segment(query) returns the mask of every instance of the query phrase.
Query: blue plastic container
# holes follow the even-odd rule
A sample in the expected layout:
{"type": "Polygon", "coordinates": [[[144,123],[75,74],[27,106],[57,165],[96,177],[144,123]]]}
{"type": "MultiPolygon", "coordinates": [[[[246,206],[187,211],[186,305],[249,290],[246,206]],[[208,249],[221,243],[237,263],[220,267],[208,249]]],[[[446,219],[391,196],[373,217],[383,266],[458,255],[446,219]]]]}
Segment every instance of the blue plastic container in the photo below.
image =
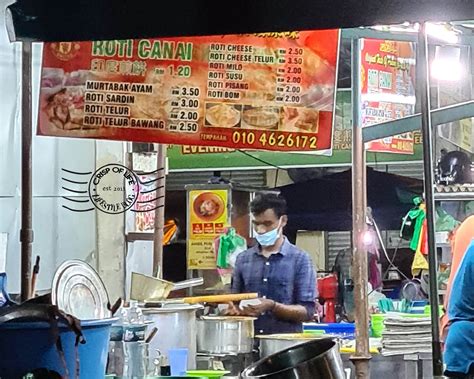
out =
{"type": "MultiPolygon", "coordinates": [[[[66,372],[55,343],[51,327],[47,322],[12,322],[0,324],[0,378],[19,378],[37,368],[44,368],[55,371],[64,376],[66,372]]],[[[80,379],[87,379],[104,378],[107,360],[110,331],[110,326],[117,320],[117,318],[81,321],[82,330],[86,343],[79,345],[80,379]]],[[[75,333],[62,324],[59,328],[64,354],[70,377],[75,377],[76,362],[75,345],[75,333]]]]}
{"type": "Polygon", "coordinates": [[[320,330],[324,331],[327,334],[334,334],[348,339],[355,338],[355,323],[303,323],[303,331],[320,330]]]}

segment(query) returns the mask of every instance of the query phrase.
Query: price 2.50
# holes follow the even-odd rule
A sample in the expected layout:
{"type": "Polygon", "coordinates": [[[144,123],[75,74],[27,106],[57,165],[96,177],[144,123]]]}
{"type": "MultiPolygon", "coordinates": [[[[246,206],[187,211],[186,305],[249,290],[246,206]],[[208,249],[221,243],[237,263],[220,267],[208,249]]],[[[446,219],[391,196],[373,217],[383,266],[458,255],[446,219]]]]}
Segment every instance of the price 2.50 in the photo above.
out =
{"type": "Polygon", "coordinates": [[[185,122],[181,121],[178,125],[179,127],[179,131],[184,132],[197,132],[198,130],[198,124],[193,122],[185,122]]]}

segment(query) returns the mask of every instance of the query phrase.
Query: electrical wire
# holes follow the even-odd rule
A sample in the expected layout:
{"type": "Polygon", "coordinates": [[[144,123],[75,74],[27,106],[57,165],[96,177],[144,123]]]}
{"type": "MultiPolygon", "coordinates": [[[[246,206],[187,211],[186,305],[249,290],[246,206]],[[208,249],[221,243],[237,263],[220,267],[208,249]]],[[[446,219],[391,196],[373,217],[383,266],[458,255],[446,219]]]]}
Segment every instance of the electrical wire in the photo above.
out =
{"type": "Polygon", "coordinates": [[[384,275],[381,277],[384,279],[386,275],[391,268],[393,268],[401,275],[405,278],[405,279],[410,280],[402,271],[400,271],[398,267],[394,264],[394,260],[401,244],[401,237],[399,240],[398,246],[397,246],[393,255],[392,259],[390,259],[390,258],[383,242],[380,231],[377,224],[371,214],[368,217],[369,221],[373,226],[376,232],[382,250],[389,264],[389,265],[385,271],[384,275]]]}
{"type": "Polygon", "coordinates": [[[258,161],[265,164],[265,165],[273,167],[280,170],[288,171],[288,169],[282,167],[267,161],[253,155],[243,150],[240,149],[236,150],[238,151],[244,155],[245,155],[258,161]]]}

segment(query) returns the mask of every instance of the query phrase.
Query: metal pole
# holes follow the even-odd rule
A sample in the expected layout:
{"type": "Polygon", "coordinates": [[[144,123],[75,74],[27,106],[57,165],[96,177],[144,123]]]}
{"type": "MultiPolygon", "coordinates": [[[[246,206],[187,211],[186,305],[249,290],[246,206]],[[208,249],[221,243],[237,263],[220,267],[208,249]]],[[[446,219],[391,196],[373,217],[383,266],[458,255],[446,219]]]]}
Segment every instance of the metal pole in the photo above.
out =
{"type": "Polygon", "coordinates": [[[158,179],[156,182],[156,195],[154,227],[154,231],[153,262],[153,273],[155,277],[163,278],[163,240],[164,230],[165,208],[166,162],[166,152],[167,146],[162,144],[158,144],[157,165],[157,173],[158,179]]]}
{"type": "Polygon", "coordinates": [[[426,208],[427,229],[430,284],[430,291],[429,295],[431,307],[432,341],[433,377],[442,377],[443,367],[440,338],[439,315],[439,303],[437,281],[437,254],[435,238],[434,194],[433,189],[434,182],[433,177],[432,127],[431,121],[429,61],[427,35],[426,34],[426,24],[422,24],[418,37],[418,54],[417,65],[419,65],[421,75],[418,81],[421,110],[421,118],[423,142],[424,178],[424,188],[426,208]]]}
{"type": "Polygon", "coordinates": [[[27,301],[30,295],[32,243],[33,241],[32,218],[32,110],[31,89],[32,77],[31,73],[32,59],[32,46],[31,42],[22,42],[22,92],[21,96],[22,124],[22,149],[21,154],[22,158],[21,177],[21,228],[20,232],[21,252],[21,301],[27,301]]]}
{"type": "Polygon", "coordinates": [[[352,39],[352,114],[353,118],[352,137],[352,207],[353,229],[352,237],[353,253],[352,261],[353,265],[352,270],[354,282],[355,315],[356,335],[356,352],[351,358],[355,366],[356,378],[369,378],[369,361],[371,357],[369,352],[368,309],[368,298],[367,289],[368,267],[367,252],[363,243],[363,235],[367,228],[366,219],[366,177],[365,150],[362,138],[362,132],[360,112],[360,39],[352,39]]]}

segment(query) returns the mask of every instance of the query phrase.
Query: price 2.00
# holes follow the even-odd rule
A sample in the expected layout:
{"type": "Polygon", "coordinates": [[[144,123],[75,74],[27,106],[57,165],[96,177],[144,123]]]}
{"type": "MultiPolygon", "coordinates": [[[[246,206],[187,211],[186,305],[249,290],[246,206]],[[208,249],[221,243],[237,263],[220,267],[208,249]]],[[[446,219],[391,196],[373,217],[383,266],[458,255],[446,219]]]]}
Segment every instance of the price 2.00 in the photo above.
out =
{"type": "Polygon", "coordinates": [[[179,119],[182,120],[198,120],[199,118],[199,113],[194,111],[180,111],[179,114],[179,119]]]}
{"type": "Polygon", "coordinates": [[[297,94],[301,92],[301,87],[299,86],[286,85],[285,88],[285,93],[293,93],[297,94]]]}
{"type": "Polygon", "coordinates": [[[287,103],[295,103],[299,104],[301,101],[301,97],[298,95],[285,95],[284,100],[287,103]]]}

